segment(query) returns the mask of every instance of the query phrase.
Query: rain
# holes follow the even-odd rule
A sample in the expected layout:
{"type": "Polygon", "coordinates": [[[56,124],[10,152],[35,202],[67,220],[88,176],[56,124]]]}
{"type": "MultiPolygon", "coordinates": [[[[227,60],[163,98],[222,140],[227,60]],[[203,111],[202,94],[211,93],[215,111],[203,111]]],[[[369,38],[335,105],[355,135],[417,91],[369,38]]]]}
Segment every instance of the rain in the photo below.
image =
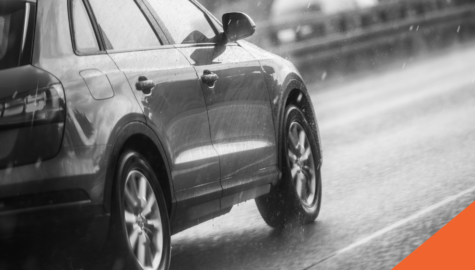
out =
{"type": "Polygon", "coordinates": [[[0,269],[137,270],[344,269],[393,269],[475,201],[475,0],[87,0],[5,0],[0,3],[0,247],[0,269]]]}

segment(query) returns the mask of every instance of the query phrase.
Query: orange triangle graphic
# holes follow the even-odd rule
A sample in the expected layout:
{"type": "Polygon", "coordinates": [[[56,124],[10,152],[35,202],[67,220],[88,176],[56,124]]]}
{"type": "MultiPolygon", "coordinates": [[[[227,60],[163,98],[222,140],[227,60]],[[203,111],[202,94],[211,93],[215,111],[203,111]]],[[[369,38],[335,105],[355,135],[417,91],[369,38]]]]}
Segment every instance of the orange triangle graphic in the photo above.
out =
{"type": "Polygon", "coordinates": [[[398,265],[394,268],[395,270],[424,269],[436,270],[440,269],[447,270],[453,270],[475,269],[475,203],[474,203],[463,211],[411,254],[398,265]]]}

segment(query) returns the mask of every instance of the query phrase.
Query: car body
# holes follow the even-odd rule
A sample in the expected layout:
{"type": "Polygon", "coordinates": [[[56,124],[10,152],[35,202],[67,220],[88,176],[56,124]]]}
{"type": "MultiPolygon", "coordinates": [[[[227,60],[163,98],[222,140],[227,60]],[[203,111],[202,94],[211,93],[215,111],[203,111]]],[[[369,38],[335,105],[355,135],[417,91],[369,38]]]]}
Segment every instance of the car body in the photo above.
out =
{"type": "MultiPolygon", "coordinates": [[[[318,137],[317,126],[310,97],[301,76],[291,63],[242,40],[219,44],[223,31],[221,23],[194,1],[173,5],[163,12],[155,7],[163,5],[162,0],[111,1],[81,0],[5,0],[0,5],[6,15],[0,14],[0,27],[7,29],[8,20],[13,21],[13,11],[18,12],[24,27],[0,41],[6,49],[21,45],[22,51],[6,55],[18,57],[0,67],[0,214],[0,233],[2,241],[16,242],[17,237],[54,232],[77,237],[73,240],[103,247],[111,222],[115,182],[119,160],[125,149],[132,149],[142,155],[151,166],[162,191],[172,234],[228,212],[237,203],[267,194],[282,179],[282,133],[285,108],[290,101],[301,104],[302,110],[318,137]],[[191,26],[206,30],[189,34],[174,26],[173,8],[189,15],[191,26]],[[211,83],[205,81],[207,73],[215,76],[211,83]],[[211,29],[216,36],[202,35],[211,29]]],[[[316,154],[321,165],[320,147],[316,154]]]]}

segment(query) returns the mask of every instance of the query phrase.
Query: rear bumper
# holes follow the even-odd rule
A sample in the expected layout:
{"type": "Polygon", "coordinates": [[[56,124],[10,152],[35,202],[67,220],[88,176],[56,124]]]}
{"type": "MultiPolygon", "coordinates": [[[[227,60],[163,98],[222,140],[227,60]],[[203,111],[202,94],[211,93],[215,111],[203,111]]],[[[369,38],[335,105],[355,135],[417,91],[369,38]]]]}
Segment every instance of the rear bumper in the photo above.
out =
{"type": "Polygon", "coordinates": [[[90,146],[92,147],[70,148],[63,147],[57,156],[49,160],[27,165],[4,169],[0,169],[0,247],[1,251],[0,262],[6,258],[12,258],[19,254],[33,254],[45,252],[51,254],[56,251],[69,251],[68,254],[75,254],[81,250],[90,251],[100,249],[105,241],[109,224],[109,214],[104,209],[104,188],[106,180],[107,159],[109,152],[109,146],[90,146]]]}
{"type": "Polygon", "coordinates": [[[6,200],[17,198],[18,202],[13,205],[14,210],[19,210],[22,208],[32,208],[40,206],[51,196],[52,201],[47,204],[67,203],[71,203],[83,201],[89,201],[93,205],[104,204],[104,189],[106,181],[108,158],[110,154],[110,146],[103,146],[75,147],[63,147],[55,158],[44,161],[39,160],[37,163],[20,166],[0,169],[0,215],[5,211],[10,211],[10,208],[5,209],[7,203],[6,200]],[[19,202],[21,197],[25,197],[23,204],[19,202]],[[43,199],[38,198],[39,194],[44,194],[43,199]],[[64,193],[63,197],[60,193],[64,193]]]}
{"type": "Polygon", "coordinates": [[[63,235],[67,237],[77,235],[79,240],[86,242],[91,239],[96,230],[99,232],[95,234],[106,234],[107,226],[109,219],[109,215],[103,211],[102,205],[91,205],[90,202],[78,202],[74,203],[67,203],[38,207],[2,212],[0,215],[0,239],[3,240],[13,239],[17,237],[33,237],[46,236],[51,240],[58,237],[50,235],[63,235]]]}

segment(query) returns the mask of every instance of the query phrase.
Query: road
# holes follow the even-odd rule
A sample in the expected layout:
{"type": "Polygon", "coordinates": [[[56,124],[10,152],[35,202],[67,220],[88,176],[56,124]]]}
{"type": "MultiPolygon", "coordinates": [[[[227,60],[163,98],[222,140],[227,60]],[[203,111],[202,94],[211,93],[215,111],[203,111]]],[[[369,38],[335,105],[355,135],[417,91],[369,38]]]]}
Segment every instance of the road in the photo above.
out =
{"type": "Polygon", "coordinates": [[[323,203],[320,215],[315,223],[305,226],[293,226],[281,231],[273,230],[263,222],[253,200],[237,206],[229,214],[183,232],[172,237],[172,269],[299,269],[391,269],[475,200],[475,46],[466,46],[417,62],[405,64],[394,70],[369,76],[321,90],[318,83],[309,87],[319,122],[324,151],[323,180],[323,203]]]}

